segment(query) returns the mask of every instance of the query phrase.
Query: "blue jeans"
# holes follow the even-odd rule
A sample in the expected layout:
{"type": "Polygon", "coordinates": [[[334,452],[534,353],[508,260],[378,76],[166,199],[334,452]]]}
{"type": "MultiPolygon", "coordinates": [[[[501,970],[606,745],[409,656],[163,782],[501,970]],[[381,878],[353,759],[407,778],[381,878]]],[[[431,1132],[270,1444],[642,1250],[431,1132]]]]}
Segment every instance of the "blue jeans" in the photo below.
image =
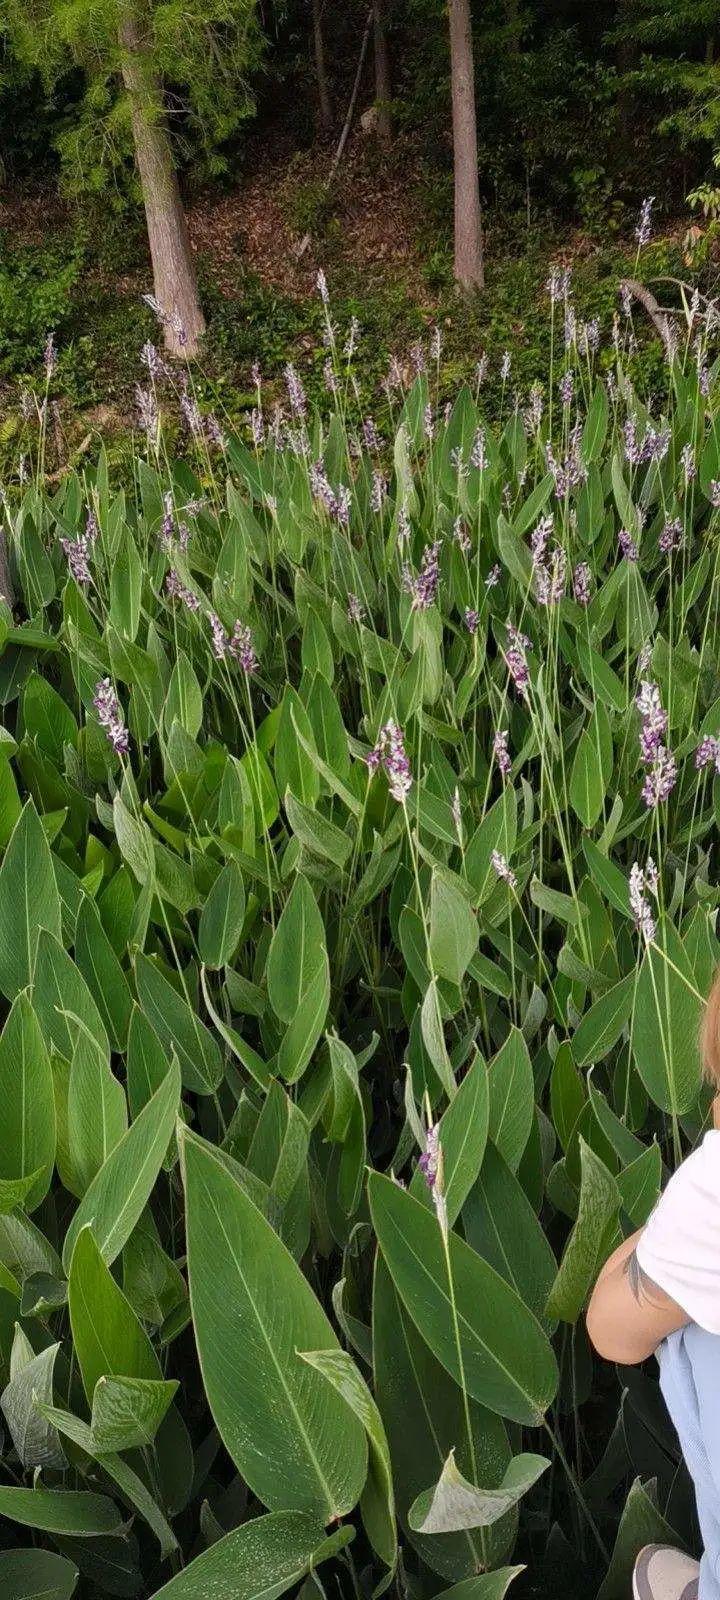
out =
{"type": "Polygon", "coordinates": [[[679,1439],[683,1455],[694,1484],[699,1522],[704,1546],[699,1583],[699,1600],[720,1600],[720,1336],[706,1332],[694,1323],[666,1338],[657,1353],[660,1369],[660,1386],[679,1439]]]}

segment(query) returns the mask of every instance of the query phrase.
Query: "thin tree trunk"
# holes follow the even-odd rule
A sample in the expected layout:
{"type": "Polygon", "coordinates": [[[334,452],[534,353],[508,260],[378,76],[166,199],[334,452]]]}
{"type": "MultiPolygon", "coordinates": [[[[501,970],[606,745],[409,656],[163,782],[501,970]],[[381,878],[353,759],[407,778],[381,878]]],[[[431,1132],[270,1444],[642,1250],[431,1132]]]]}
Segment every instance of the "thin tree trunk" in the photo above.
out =
{"type": "Polygon", "coordinates": [[[153,76],[137,22],[132,16],[127,16],[120,26],[123,78],[129,98],[136,159],[144,201],[156,300],[163,313],[165,345],[172,354],[194,357],[206,325],[198,298],[197,285],[188,232],[167,130],[163,119],[159,88],[153,76]]]}
{"type": "Polygon", "coordinates": [[[469,0],[449,0],[449,12],[454,168],[454,273],[456,281],[464,289],[483,288],[484,282],[482,224],[479,190],[477,137],[471,17],[469,0]]]}
{"type": "Polygon", "coordinates": [[[321,0],[312,0],[312,12],[315,66],[318,96],[320,125],[323,133],[328,134],[333,128],[333,113],[326,68],[321,8],[321,0]]]}
{"type": "Polygon", "coordinates": [[[392,99],[390,62],[385,21],[385,7],[384,0],[374,0],[373,12],[374,28],[375,94],[377,120],[376,125],[378,138],[383,145],[388,146],[392,143],[393,132],[390,105],[392,99]]]}

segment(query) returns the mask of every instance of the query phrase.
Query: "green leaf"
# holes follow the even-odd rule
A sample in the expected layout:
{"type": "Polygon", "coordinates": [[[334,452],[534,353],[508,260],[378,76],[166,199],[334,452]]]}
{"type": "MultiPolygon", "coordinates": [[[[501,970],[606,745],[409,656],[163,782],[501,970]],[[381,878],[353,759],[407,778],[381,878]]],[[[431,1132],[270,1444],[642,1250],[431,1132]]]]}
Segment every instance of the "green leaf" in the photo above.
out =
{"type": "MultiPolygon", "coordinates": [[[[481,1169],[486,1150],[489,1121],[489,1082],[487,1066],[477,1052],[454,1097],[440,1119],[439,1140],[443,1155],[443,1175],[445,1202],[449,1225],[453,1225],[481,1169]]],[[[413,1181],[413,1191],[428,1193],[420,1173],[413,1181]]]]}
{"type": "Polygon", "coordinates": [[[120,541],[114,553],[110,574],[110,619],[118,633],[124,638],[132,642],[136,638],[139,626],[143,572],[142,561],[129,528],[123,528],[120,541]]]}
{"type": "Polygon", "coordinates": [[[127,1130],[128,1120],[124,1089],[113,1074],[107,1060],[93,1039],[80,1034],[73,1051],[67,1095],[67,1144],[69,1160],[79,1193],[84,1193],[127,1130]]]}
{"type": "Polygon", "coordinates": [[[526,1042],[521,1031],[513,1026],[505,1042],[489,1066],[489,1137],[512,1170],[516,1171],[529,1137],[533,1119],[535,1094],[533,1072],[526,1042]]]}
{"type": "Polygon", "coordinates": [[[419,1495],[410,1508],[409,1517],[410,1526],[417,1532],[428,1534],[458,1532],[470,1528],[488,1527],[505,1515],[538,1480],[551,1464],[542,1456],[523,1454],[512,1459],[499,1487],[491,1489],[482,1489],[469,1482],[457,1468],[454,1449],[448,1456],[437,1484],[419,1495]]]}
{"type": "Polygon", "coordinates": [[[133,1002],[126,976],[102,924],[94,903],[86,895],[81,902],[76,925],[75,948],[75,961],[86,982],[100,1013],[113,1050],[119,1053],[125,1052],[133,1002]]]}
{"type": "Polygon", "coordinates": [[[575,813],[586,828],[592,828],[602,813],[612,773],[613,746],[607,715],[603,705],[598,702],[578,742],[570,777],[569,798],[575,813]]]}
{"type": "Polygon", "coordinates": [[[59,1408],[43,1406],[43,1411],[47,1419],[58,1432],[68,1438],[88,1456],[97,1460],[101,1466],[103,1472],[113,1480],[123,1495],[137,1510],[155,1534],[159,1541],[161,1558],[165,1559],[178,1548],[177,1541],[165,1517],[144,1483],[121,1456],[111,1453],[104,1453],[101,1458],[96,1449],[90,1427],[72,1414],[59,1408]]]}
{"type": "Polygon", "coordinates": [[[385,1430],[376,1403],[352,1358],[345,1350],[324,1350],[300,1353],[302,1358],[322,1374],[348,1404],[365,1429],[368,1437],[369,1457],[368,1475],[360,1503],[363,1519],[370,1541],[380,1557],[390,1569],[394,1570],[397,1554],[392,1469],[385,1430]]]}
{"type": "Polygon", "coordinates": [[[658,1200],[662,1177],[662,1159],[659,1145],[654,1144],[645,1150],[619,1174],[616,1181],[623,1207],[636,1227],[643,1227],[647,1221],[658,1200]]]}
{"type": "Polygon", "coordinates": [[[88,1189],[70,1223],[63,1246],[63,1262],[67,1272],[70,1267],[75,1243],[83,1227],[90,1223],[99,1248],[107,1264],[111,1265],[130,1235],[146,1204],[158,1174],[171,1137],[180,1096],[180,1077],[177,1063],[173,1062],[164,1081],[111,1153],[88,1189]]]}
{"type": "Polygon", "coordinates": [[[0,1403],[16,1452],[24,1470],[28,1471],[39,1468],[63,1470],[67,1465],[56,1430],[50,1426],[37,1407],[41,1401],[52,1402],[54,1367],[59,1345],[53,1343],[34,1356],[18,1324],[11,1359],[11,1379],[4,1391],[0,1403]],[[16,1359],[18,1340],[22,1341],[20,1359],[16,1359]]]}
{"type": "Polygon", "coordinates": [[[286,1023],[291,1023],[303,999],[321,980],[327,966],[327,961],[324,924],[312,890],[306,878],[298,874],[275,929],[269,950],[266,972],[269,997],[277,1018],[286,1023]]]}
{"type": "Polygon", "coordinates": [[[163,716],[167,736],[176,720],[192,740],[196,738],[202,725],[203,709],[203,697],[196,675],[190,662],[182,649],[178,651],[168,687],[163,716]]]}
{"type": "Polygon", "coordinates": [[[659,1544],[676,1548],[685,1542],[660,1513],[657,1503],[657,1485],[655,1479],[643,1484],[638,1477],[632,1485],[622,1513],[609,1569],[598,1593],[598,1600],[625,1600],[631,1590],[633,1569],[640,1550],[649,1544],[659,1544]]]}
{"type": "Polygon", "coordinates": [[[198,946],[201,961],[210,968],[217,969],[230,962],[238,944],[245,916],[245,892],[242,876],[236,862],[229,860],[215,880],[204,904],[199,923],[198,946]]]}
{"type": "Polygon", "coordinates": [[[511,1457],[503,1421],[464,1393],[435,1358],[414,1325],[397,1294],[381,1254],[376,1258],[373,1300],[373,1355],[376,1393],[390,1447],[398,1515],[410,1541],[427,1565],[448,1581],[468,1577],[503,1559],[517,1532],[514,1512],[491,1530],[469,1530],[457,1535],[422,1536],[408,1527],[407,1514],[418,1493],[439,1476],[448,1453],[454,1447],[461,1470],[481,1476],[483,1482],[499,1484],[511,1457]]]}
{"type": "Polygon", "coordinates": [[[601,454],[606,437],[609,412],[608,398],[605,385],[602,380],[597,379],[581,435],[581,453],[584,460],[588,465],[598,460],[601,454]]]}
{"type": "Polygon", "coordinates": [[[52,1552],[34,1548],[6,1550],[0,1553],[0,1592],[5,1600],[71,1600],[76,1588],[79,1576],[77,1568],[67,1558],[52,1552]]]}
{"type": "Polygon", "coordinates": [[[463,1207],[463,1227],[466,1240],[515,1291],[543,1325],[546,1321],[544,1309],[558,1270],[550,1244],[520,1183],[493,1145],[488,1144],[480,1174],[463,1207]]]}
{"type": "Polygon", "coordinates": [[[305,706],[296,691],[289,684],[285,689],[282,702],[274,755],[274,766],[276,786],[280,795],[284,795],[288,790],[301,802],[311,806],[317,801],[320,791],[320,782],[318,768],[307,752],[308,747],[312,749],[315,743],[312,727],[305,706]]]}
{"type": "Polygon", "coordinates": [[[139,951],[135,958],[135,973],[138,997],[148,1020],[167,1052],[174,1051],[179,1063],[183,1085],[198,1094],[212,1094],[220,1084],[223,1074],[223,1061],[216,1040],[188,1002],[164,976],[158,965],[139,951]]]}
{"type": "Polygon", "coordinates": [[[117,1375],[100,1377],[93,1392],[91,1431],[95,1450],[101,1455],[139,1448],[147,1448],[152,1444],[179,1386],[177,1380],[145,1379],[117,1375]]]}
{"type": "Polygon", "coordinates": [[[127,1091],[131,1114],[135,1118],[159,1087],[168,1072],[170,1058],[163,1048],[156,1032],[139,1006],[134,1004],[128,1034],[127,1063],[127,1091]]]}
{"type": "Polygon", "coordinates": [[[437,1600],[504,1600],[509,1588],[515,1577],[521,1574],[523,1567],[505,1567],[489,1573],[478,1575],[462,1581],[437,1596],[437,1600]]]}
{"type": "Polygon", "coordinates": [[[77,966],[54,935],[42,929],[39,936],[33,994],[33,1005],[45,1037],[65,1060],[71,1060],[78,1033],[92,1041],[105,1059],[109,1060],[110,1050],[108,1038],[102,1018],[88,987],[77,966]]]}
{"type": "Polygon", "coordinates": [[[698,1039],[703,1000],[697,990],[693,970],[677,930],[667,917],[659,918],[654,943],[646,948],[637,982],[632,1020],[631,1041],[638,1072],[650,1096],[661,1110],[679,1116],[689,1111],[696,1101],[701,1081],[701,1068],[698,1039]]]}
{"type": "Polygon", "coordinates": [[[15,998],[0,1038],[0,1103],[2,1107],[3,1129],[0,1145],[0,1180],[26,1179],[32,1174],[40,1174],[25,1196],[25,1206],[32,1211],[44,1197],[49,1187],[55,1158],[56,1130],[54,1087],[52,1072],[39,1024],[25,991],[15,998]]]}
{"type": "Polygon", "coordinates": [[[490,1409],[519,1422],[538,1425],[557,1388],[557,1370],[551,1346],[537,1322],[510,1287],[457,1235],[449,1233],[448,1249],[458,1320],[460,1351],[456,1341],[447,1261],[438,1222],[429,1210],[387,1178],[373,1171],[367,1181],[373,1223],[383,1255],[402,1299],[426,1342],[457,1382],[463,1373],[468,1393],[490,1409]]]}
{"type": "Polygon", "coordinates": [[[582,1066],[603,1059],[617,1042],[632,1013],[637,980],[634,972],[629,974],[591,1005],[580,1021],[572,1038],[572,1053],[577,1065],[582,1066]]]}
{"type": "Polygon", "coordinates": [[[450,1100],[454,1097],[457,1087],[451,1062],[446,1048],[437,982],[433,978],[427,988],[422,1004],[420,1016],[422,1039],[438,1078],[450,1100]]]}
{"type": "Polygon", "coordinates": [[[348,1407],[297,1354],[299,1349],[338,1349],[337,1339],[307,1281],[274,1231],[208,1145],[184,1129],[180,1141],[187,1210],[187,1242],[192,1314],[205,1389],[218,1431],[237,1466],[253,1492],[266,1506],[311,1511],[324,1522],[351,1511],[362,1489],[367,1469],[367,1448],[364,1431],[348,1407]]]}
{"type": "Polygon", "coordinates": [[[251,1519],[221,1538],[154,1594],[153,1600],[242,1600],[275,1600],[349,1541],[353,1530],[344,1528],[326,1538],[321,1524],[312,1517],[290,1509],[251,1519]]]}
{"type": "Polygon", "coordinates": [[[459,985],[479,943],[479,930],[477,921],[466,898],[449,876],[436,868],[433,872],[431,884],[429,949],[434,975],[459,985]]]}
{"type": "Polygon", "coordinates": [[[492,853],[497,850],[510,861],[515,846],[517,834],[517,799],[513,787],[507,783],[500,797],[489,810],[470,841],[465,854],[465,870],[468,880],[476,894],[476,902],[479,906],[489,897],[497,880],[492,864],[492,853]]]}
{"type": "Polygon", "coordinates": [[[84,1538],[104,1535],[118,1531],[122,1525],[122,1517],[114,1503],[106,1496],[85,1491],[33,1489],[0,1486],[0,1515],[23,1525],[54,1534],[84,1538]]]}
{"type": "Polygon", "coordinates": [[[0,868],[0,990],[10,1000],[32,982],[40,928],[46,928],[58,938],[62,937],[60,904],[47,837],[32,800],[28,800],[16,824],[0,868]]]}
{"type": "Polygon", "coordinates": [[[75,745],[78,732],[77,722],[69,706],[45,678],[34,672],[26,682],[23,692],[22,710],[25,730],[37,744],[38,748],[50,757],[57,767],[63,766],[65,745],[75,745]]]}
{"type": "Polygon", "coordinates": [[[103,1377],[120,1375],[152,1381],[162,1377],[161,1368],[152,1344],[129,1302],[115,1281],[98,1247],[92,1229],[86,1225],[78,1235],[70,1264],[68,1296],[74,1347],[88,1401],[92,1403],[97,1385],[103,1377]]]}
{"type": "Polygon", "coordinates": [[[620,1194],[614,1178],[599,1158],[580,1135],[581,1184],[578,1217],[567,1244],[558,1273],[547,1302],[547,1315],[572,1323],[577,1320],[604,1258],[604,1250],[609,1227],[614,1221],[620,1208],[620,1194]]]}
{"type": "Polygon", "coordinates": [[[323,859],[329,860],[342,870],[353,850],[353,839],[323,815],[315,808],[303,804],[288,791],[285,797],[285,807],[289,825],[304,847],[323,859]]]}

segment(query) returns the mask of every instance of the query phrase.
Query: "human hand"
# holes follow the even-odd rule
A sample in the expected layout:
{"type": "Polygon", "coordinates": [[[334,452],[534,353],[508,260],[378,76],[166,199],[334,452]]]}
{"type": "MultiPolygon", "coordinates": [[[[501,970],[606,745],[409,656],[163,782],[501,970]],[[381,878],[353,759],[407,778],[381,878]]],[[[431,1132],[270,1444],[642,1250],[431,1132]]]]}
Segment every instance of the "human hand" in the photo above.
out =
{"type": "Polygon", "coordinates": [[[712,1104],[712,1120],[714,1128],[720,1130],[720,1093],[714,1097],[712,1104]]]}

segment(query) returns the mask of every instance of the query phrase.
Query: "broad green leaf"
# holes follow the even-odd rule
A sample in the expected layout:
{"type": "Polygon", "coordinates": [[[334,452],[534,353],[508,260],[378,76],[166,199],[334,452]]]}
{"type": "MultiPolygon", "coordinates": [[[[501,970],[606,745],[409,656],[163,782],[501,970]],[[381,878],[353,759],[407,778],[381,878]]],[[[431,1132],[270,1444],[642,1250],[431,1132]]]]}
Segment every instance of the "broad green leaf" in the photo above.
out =
{"type": "Polygon", "coordinates": [[[311,1288],[275,1232],[220,1161],[212,1148],[184,1130],[180,1138],[187,1211],[187,1241],[192,1315],[206,1393],[219,1433],[243,1477],[265,1505],[311,1511],[323,1522],[350,1512],[360,1495],[368,1466],[365,1433],[349,1408],[297,1354],[300,1349],[338,1349],[337,1340],[311,1288]]]}
{"type": "Polygon", "coordinates": [[[0,1592],[5,1600],[72,1600],[80,1574],[72,1562],[59,1554],[35,1548],[0,1551],[0,1592]]]}
{"type": "Polygon", "coordinates": [[[104,1054],[99,1049],[95,1040],[79,1033],[72,1056],[67,1097],[67,1145],[70,1164],[79,1193],[84,1193],[127,1130],[128,1120],[125,1092],[115,1077],[104,1054]]]}
{"type": "Polygon", "coordinates": [[[520,1183],[493,1145],[488,1144],[480,1174],[463,1207],[463,1227],[466,1240],[515,1290],[541,1323],[545,1324],[545,1306],[557,1272],[557,1266],[550,1244],[520,1183]]]}
{"type": "Polygon", "coordinates": [[[369,1448],[368,1476],[360,1501],[362,1516],[370,1540],[377,1553],[389,1568],[394,1569],[397,1554],[392,1469],[386,1435],[380,1414],[368,1387],[349,1354],[342,1350],[321,1350],[313,1352],[301,1352],[301,1357],[322,1374],[349,1405],[366,1430],[369,1448]]]}
{"type": "Polygon", "coordinates": [[[672,1528],[658,1508],[656,1480],[643,1484],[638,1477],[632,1485],[622,1513],[609,1569],[598,1593],[598,1600],[625,1600],[631,1590],[634,1565],[641,1549],[649,1544],[658,1544],[676,1548],[684,1543],[683,1537],[672,1528]]]}
{"type": "Polygon", "coordinates": [[[581,435],[581,453],[586,464],[590,465],[600,457],[604,445],[608,424],[609,406],[605,383],[599,378],[597,378],[581,435]]]}
{"type": "Polygon", "coordinates": [[[492,1141],[511,1169],[516,1171],[529,1137],[534,1114],[535,1092],[532,1068],[526,1042],[519,1029],[512,1028],[505,1042],[489,1065],[488,1073],[489,1095],[489,1134],[492,1141]]]}
{"type": "Polygon", "coordinates": [[[77,919],[75,942],[75,961],[86,982],[100,1013],[113,1050],[121,1053],[126,1050],[128,1029],[133,1002],[126,976],[102,924],[93,902],[86,895],[81,903],[77,919]]]}
{"type": "Polygon", "coordinates": [[[662,1177],[662,1159],[659,1145],[653,1143],[619,1174],[616,1180],[623,1208],[627,1213],[635,1227],[643,1227],[647,1221],[658,1200],[662,1177]]]}
{"type": "Polygon", "coordinates": [[[31,799],[26,805],[15,826],[0,868],[0,990],[10,1001],[33,980],[39,932],[43,927],[56,937],[61,938],[61,922],[60,903],[47,836],[31,799]]]}
{"type": "Polygon", "coordinates": [[[72,1414],[59,1408],[43,1406],[43,1411],[47,1419],[60,1435],[68,1438],[88,1456],[97,1460],[105,1474],[110,1477],[120,1490],[122,1495],[134,1506],[158,1538],[161,1558],[166,1559],[178,1546],[175,1536],[160,1508],[141,1479],[120,1455],[106,1452],[101,1457],[95,1446],[90,1427],[72,1414]]]}
{"type": "Polygon", "coordinates": [[[110,618],[117,632],[124,638],[132,642],[136,638],[139,626],[143,572],[142,561],[133,537],[128,528],[123,528],[118,548],[115,550],[110,573],[110,618]]]}
{"type": "Polygon", "coordinates": [[[509,861],[515,848],[517,833],[517,797],[511,785],[506,784],[500,797],[489,810],[470,841],[465,854],[465,872],[476,896],[476,903],[480,905],[487,900],[495,885],[496,878],[491,859],[494,851],[498,851],[509,861]]]}
{"type": "Polygon", "coordinates": [[[434,975],[459,985],[479,943],[479,930],[477,922],[465,896],[447,876],[437,869],[433,873],[431,885],[429,950],[434,975]]]}
{"type": "Polygon", "coordinates": [[[63,1265],[69,1271],[76,1240],[84,1226],[91,1224],[97,1244],[107,1264],[111,1265],[130,1235],[146,1204],[158,1174],[171,1137],[180,1097],[180,1077],[177,1065],[174,1061],[164,1081],[115,1147],[89,1187],[72,1219],[66,1235],[63,1250],[63,1265]]]}
{"type": "Polygon", "coordinates": [[[200,958],[205,965],[217,970],[231,960],[239,940],[245,916],[245,892],[242,876],[236,863],[230,859],[222,869],[209,892],[201,914],[198,933],[198,946],[200,958]]]}
{"type": "Polygon", "coordinates": [[[320,857],[329,860],[342,870],[353,850],[353,839],[314,807],[305,805],[294,797],[288,789],[285,799],[285,807],[289,825],[304,847],[320,857]]]}
{"type": "Polygon", "coordinates": [[[91,1430],[95,1450],[101,1455],[139,1448],[147,1448],[152,1444],[178,1389],[178,1380],[165,1381],[159,1378],[145,1379],[117,1375],[100,1377],[93,1392],[91,1430]]]}
{"type": "Polygon", "coordinates": [[[34,1489],[0,1486],[0,1515],[25,1526],[49,1533],[83,1538],[100,1536],[118,1531],[122,1525],[123,1518],[112,1500],[105,1496],[87,1491],[34,1489]]]}
{"type": "Polygon", "coordinates": [[[282,702],[274,755],[275,780],[278,792],[282,797],[288,790],[301,802],[311,806],[317,801],[320,791],[320,781],[317,767],[306,751],[314,747],[314,735],[305,707],[296,691],[289,684],[285,689],[282,702]],[[297,736],[302,733],[302,742],[297,736]]]}
{"type": "Polygon", "coordinates": [[[0,1399],[0,1404],[18,1457],[25,1471],[39,1468],[61,1470],[65,1468],[66,1462],[56,1430],[45,1419],[38,1408],[38,1402],[52,1402],[54,1365],[59,1348],[59,1344],[51,1344],[35,1356],[29,1347],[26,1360],[24,1350],[20,1363],[16,1365],[16,1349],[21,1331],[18,1326],[14,1343],[11,1365],[11,1378],[0,1399]]]}
{"type": "MultiPolygon", "coordinates": [[[[481,1169],[486,1150],[489,1118],[489,1105],[488,1070],[481,1056],[477,1052],[472,1063],[439,1123],[439,1140],[443,1155],[443,1177],[445,1202],[449,1225],[453,1225],[481,1169]]],[[[413,1178],[412,1193],[427,1192],[421,1174],[413,1178]]]]}
{"type": "Polygon", "coordinates": [[[420,1018],[423,1043],[440,1082],[450,1100],[456,1093],[456,1082],[445,1042],[437,982],[433,978],[427,988],[422,1004],[420,1018]]]}
{"type": "Polygon", "coordinates": [[[27,1209],[33,1210],[44,1197],[50,1184],[56,1149],[56,1124],[53,1076],[37,1018],[26,993],[22,992],[15,998],[0,1037],[0,1102],[2,1109],[3,1128],[0,1143],[0,1180],[23,1179],[39,1172],[40,1176],[24,1198],[27,1209]]]}
{"type": "Polygon", "coordinates": [[[320,981],[327,965],[324,924],[313,892],[306,878],[298,875],[284,907],[271,941],[266,970],[269,997],[276,1015],[283,1022],[291,1024],[303,999],[320,981]]]}
{"type": "Polygon", "coordinates": [[[483,1489],[469,1482],[457,1468],[454,1449],[445,1462],[437,1484],[420,1494],[409,1510],[409,1525],[417,1532],[431,1534],[459,1532],[471,1528],[488,1527],[505,1515],[538,1480],[550,1465],[550,1461],[538,1455],[519,1455],[511,1461],[500,1485],[492,1489],[483,1489]]]}
{"type": "Polygon", "coordinates": [[[546,1309],[547,1315],[572,1323],[576,1321],[584,1305],[588,1293],[604,1260],[605,1243],[620,1206],[620,1194],[614,1178],[597,1155],[580,1136],[581,1184],[578,1217],[567,1244],[556,1279],[549,1296],[546,1309]]]}
{"type": "Polygon", "coordinates": [[[97,1385],[104,1376],[117,1375],[156,1381],[162,1376],[159,1361],[147,1334],[127,1299],[116,1283],[100,1252],[91,1228],[86,1225],[78,1235],[70,1263],[69,1282],[69,1308],[74,1348],[88,1401],[92,1404],[97,1385]]]}
{"type": "Polygon", "coordinates": [[[222,1055],[215,1039],[194,1009],[165,977],[158,965],[139,951],[135,958],[135,975],[139,1000],[147,1018],[166,1050],[174,1051],[179,1064],[183,1085],[198,1094],[212,1094],[221,1082],[223,1071],[222,1055]]]}
{"type": "Polygon", "coordinates": [[[654,943],[646,948],[636,986],[631,1031],[632,1049],[639,1074],[650,1096],[660,1109],[676,1116],[683,1115],[694,1105],[700,1088],[701,1068],[698,1040],[702,998],[698,992],[692,967],[676,929],[667,916],[659,919],[654,943]]]}
{"type": "Polygon", "coordinates": [[[589,829],[593,827],[602,813],[612,774],[613,749],[607,714],[602,703],[598,702],[579,739],[570,775],[569,792],[570,802],[576,814],[584,826],[589,829]]]}
{"type": "Polygon", "coordinates": [[[525,1568],[519,1567],[504,1567],[490,1573],[480,1574],[460,1582],[438,1595],[437,1600],[505,1600],[509,1588],[515,1577],[519,1576],[525,1568]]]}
{"type": "Polygon", "coordinates": [[[167,1073],[170,1061],[153,1027],[139,1006],[134,1004],[129,1028],[127,1055],[127,1089],[131,1115],[135,1118],[159,1087],[167,1073]]]}
{"type": "Polygon", "coordinates": [[[572,1038],[572,1052],[577,1065],[581,1067],[604,1058],[617,1042],[632,1013],[637,980],[634,972],[629,974],[605,994],[595,1001],[581,1019],[572,1038]]]}
{"type": "Polygon", "coordinates": [[[512,1289],[458,1236],[450,1232],[446,1258],[441,1230],[433,1214],[389,1179],[373,1171],[367,1181],[373,1223],[383,1255],[400,1295],[424,1339],[457,1382],[463,1372],[468,1393],[490,1409],[519,1422],[538,1425],[557,1388],[557,1371],[552,1350],[542,1329],[512,1289]],[[450,1282],[456,1302],[460,1349],[455,1338],[450,1282]]]}
{"type": "Polygon", "coordinates": [[[170,733],[175,720],[192,739],[196,738],[202,725],[203,711],[203,699],[201,689],[191,663],[183,651],[179,649],[168,687],[163,716],[166,735],[170,733]]]}
{"type": "Polygon", "coordinates": [[[63,766],[65,744],[74,745],[77,739],[78,729],[74,715],[65,701],[45,678],[34,672],[25,684],[22,701],[22,711],[25,730],[36,743],[41,751],[49,756],[58,768],[63,766]]]}
{"type": "Polygon", "coordinates": [[[345,1527],[326,1537],[321,1523],[311,1516],[292,1510],[284,1510],[251,1519],[218,1540],[154,1594],[153,1600],[221,1600],[274,1600],[296,1584],[308,1573],[347,1544],[352,1537],[352,1529],[345,1527]]]}
{"type": "Polygon", "coordinates": [[[376,1395],[389,1442],[399,1520],[424,1562],[447,1581],[465,1578],[505,1558],[515,1542],[517,1519],[514,1512],[490,1529],[467,1530],[459,1535],[422,1536],[410,1530],[406,1514],[420,1491],[438,1478],[449,1451],[455,1447],[460,1469],[496,1486],[501,1480],[512,1455],[501,1419],[466,1396],[436,1359],[414,1325],[397,1294],[381,1254],[376,1257],[373,1302],[373,1357],[376,1395]]]}
{"type": "Polygon", "coordinates": [[[43,929],[39,934],[35,974],[32,995],[34,1009],[45,1037],[65,1060],[71,1060],[78,1033],[93,1041],[105,1060],[109,1060],[110,1047],[103,1020],[87,985],[76,964],[53,935],[43,929]]]}

